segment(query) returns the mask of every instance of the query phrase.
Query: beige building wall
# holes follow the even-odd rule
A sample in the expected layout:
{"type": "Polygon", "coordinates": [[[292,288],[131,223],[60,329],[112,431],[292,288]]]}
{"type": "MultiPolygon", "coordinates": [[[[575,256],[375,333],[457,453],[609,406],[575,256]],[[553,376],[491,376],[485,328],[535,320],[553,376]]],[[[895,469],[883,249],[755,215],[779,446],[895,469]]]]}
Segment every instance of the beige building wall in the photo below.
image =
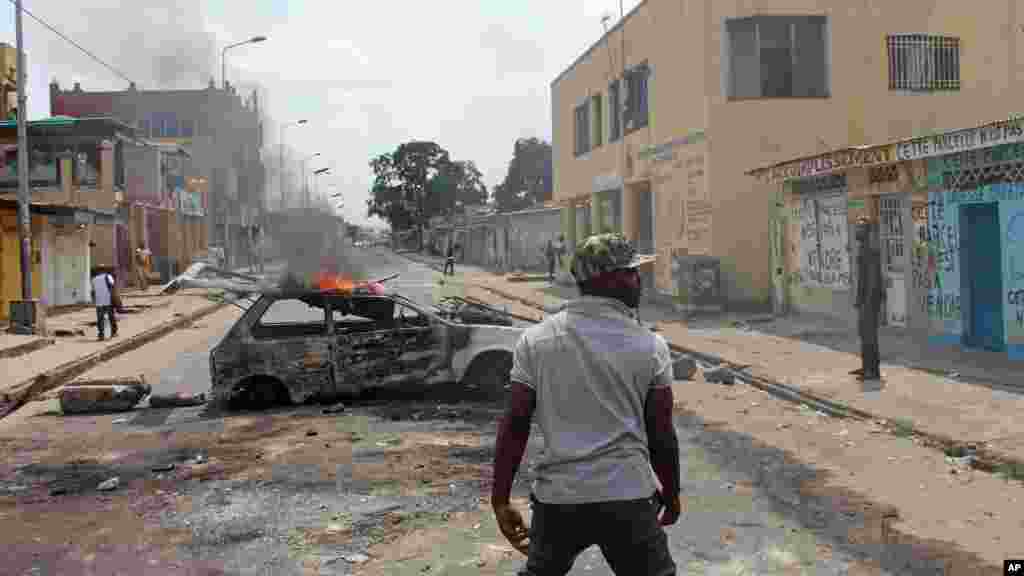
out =
{"type": "MultiPolygon", "coordinates": [[[[672,253],[709,253],[722,259],[723,287],[730,301],[768,304],[771,287],[769,250],[771,217],[781,199],[778,187],[760,184],[744,173],[751,168],[846,146],[877,143],[996,120],[1024,111],[1018,101],[1024,76],[1021,40],[1024,9],[1013,0],[991,0],[982,8],[954,0],[924,0],[912,2],[876,2],[841,0],[647,0],[552,84],[555,200],[588,199],[597,176],[621,175],[629,184],[623,199],[623,232],[635,239],[638,218],[630,212],[630,192],[649,183],[654,194],[658,286],[663,292],[672,287],[672,253]],[[725,95],[728,50],[724,28],[726,19],[766,14],[827,16],[826,65],[830,95],[825,98],[766,98],[730,100],[725,95]],[[649,82],[649,126],[625,137],[625,144],[607,143],[579,158],[574,156],[574,108],[586,97],[601,89],[607,102],[608,83],[621,75],[621,34],[624,28],[626,64],[630,66],[647,59],[653,71],[649,82]],[[959,37],[961,90],[952,92],[905,93],[889,90],[886,35],[899,33],[933,34],[959,37]],[[640,159],[642,149],[684,137],[704,129],[706,142],[676,146],[652,161],[640,159]],[[701,176],[709,207],[688,197],[701,176]],[[699,158],[702,174],[693,168],[699,158]]],[[[603,133],[607,141],[607,113],[603,133]]]]}

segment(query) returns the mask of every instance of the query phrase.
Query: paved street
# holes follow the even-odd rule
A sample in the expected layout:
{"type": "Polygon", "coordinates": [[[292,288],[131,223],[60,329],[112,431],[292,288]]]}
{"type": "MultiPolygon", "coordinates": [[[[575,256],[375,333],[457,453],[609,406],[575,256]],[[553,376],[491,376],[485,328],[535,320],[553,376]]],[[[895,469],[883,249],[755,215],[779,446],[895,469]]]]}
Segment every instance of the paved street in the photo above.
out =
{"type": "MultiPolygon", "coordinates": [[[[0,443],[9,453],[0,470],[0,530],[7,534],[17,522],[22,551],[13,564],[21,575],[33,566],[76,570],[81,557],[100,549],[97,563],[129,569],[137,563],[180,569],[221,569],[233,574],[513,574],[523,559],[506,546],[486,506],[499,405],[463,400],[441,388],[427,396],[399,394],[381,402],[350,407],[343,415],[324,417],[315,406],[223,418],[200,407],[167,411],[140,409],[133,414],[70,418],[55,416],[53,402],[32,403],[0,428],[0,443]],[[119,475],[124,488],[107,496],[95,491],[95,483],[119,475]],[[154,474],[150,468],[168,459],[178,465],[174,472],[154,474]],[[51,495],[55,480],[77,486],[65,495],[51,495]],[[54,556],[64,563],[45,565],[31,553],[54,556]],[[89,529],[78,520],[82,510],[94,510],[89,529]],[[103,525],[105,537],[75,537],[103,525]],[[343,560],[354,553],[368,555],[366,563],[343,560]],[[134,512],[142,525],[120,519],[134,512]],[[54,548],[39,542],[72,542],[54,548]]],[[[681,574],[925,574],[970,572],[940,571],[945,561],[976,571],[977,559],[940,543],[890,537],[889,506],[873,504],[866,495],[830,485],[825,474],[776,446],[722,422],[705,390],[719,391],[709,384],[681,382],[676,384],[685,512],[679,523],[667,531],[681,574]]],[[[207,353],[241,312],[230,306],[194,325],[97,367],[83,378],[145,374],[157,393],[206,392],[209,386],[207,353]]],[[[357,254],[372,276],[403,274],[388,286],[427,305],[437,294],[439,273],[378,248],[357,254]]],[[[731,412],[726,420],[755,421],[746,411],[777,410],[757,416],[782,422],[791,406],[738,388],[729,394],[744,398],[744,416],[731,412]]],[[[571,574],[611,575],[596,547],[582,554],[571,574]]],[[[514,494],[525,513],[530,472],[525,465],[514,494]]],[[[829,437],[828,419],[811,415],[807,434],[829,437]]],[[[533,437],[527,459],[538,457],[540,437],[533,437]]]]}

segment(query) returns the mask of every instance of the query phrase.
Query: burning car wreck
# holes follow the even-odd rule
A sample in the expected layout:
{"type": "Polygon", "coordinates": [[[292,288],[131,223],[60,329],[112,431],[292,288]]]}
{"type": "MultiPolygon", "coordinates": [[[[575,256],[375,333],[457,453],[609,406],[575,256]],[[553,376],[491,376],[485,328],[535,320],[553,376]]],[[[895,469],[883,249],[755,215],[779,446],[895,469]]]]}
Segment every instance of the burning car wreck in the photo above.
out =
{"type": "Polygon", "coordinates": [[[391,278],[361,283],[326,275],[307,283],[289,275],[275,283],[198,264],[165,286],[166,293],[185,288],[220,289],[235,295],[244,312],[209,356],[212,400],[222,405],[326,402],[355,397],[370,389],[395,386],[418,386],[444,382],[458,382],[498,396],[507,387],[513,348],[524,325],[492,308],[464,301],[455,306],[449,301],[442,307],[426,307],[400,295],[384,291],[384,283],[391,278]]]}

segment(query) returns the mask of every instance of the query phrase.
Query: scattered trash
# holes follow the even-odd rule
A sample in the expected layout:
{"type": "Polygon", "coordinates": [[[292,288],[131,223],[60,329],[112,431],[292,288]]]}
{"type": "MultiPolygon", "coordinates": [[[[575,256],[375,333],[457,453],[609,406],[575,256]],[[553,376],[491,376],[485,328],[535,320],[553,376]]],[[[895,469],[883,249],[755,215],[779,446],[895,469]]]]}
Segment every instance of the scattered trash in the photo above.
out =
{"type": "Polygon", "coordinates": [[[62,412],[66,414],[76,414],[114,412],[124,412],[132,409],[144,398],[150,394],[151,388],[142,377],[111,379],[99,381],[86,381],[74,382],[66,385],[59,391],[59,401],[62,412]]]}
{"type": "Polygon", "coordinates": [[[120,424],[129,422],[132,418],[124,417],[114,419],[111,423],[114,424],[120,424]]]}
{"type": "Polygon", "coordinates": [[[339,402],[323,409],[323,414],[335,414],[344,412],[346,408],[344,404],[339,402]]]}
{"type": "Polygon", "coordinates": [[[110,491],[116,489],[119,485],[119,477],[114,477],[102,482],[97,486],[97,490],[104,491],[110,491]]]}
{"type": "Polygon", "coordinates": [[[53,496],[63,495],[67,493],[67,488],[62,486],[60,487],[56,487],[51,489],[50,491],[50,495],[53,496]]]}
{"type": "Polygon", "coordinates": [[[198,406],[206,403],[206,394],[190,395],[177,394],[175,395],[151,395],[149,399],[149,406],[152,408],[162,408],[183,407],[198,406]]]}
{"type": "Polygon", "coordinates": [[[704,372],[704,380],[709,383],[720,383],[726,385],[735,385],[735,377],[731,370],[726,367],[718,367],[704,372]]]}
{"type": "Polygon", "coordinates": [[[339,533],[344,531],[345,529],[344,525],[337,523],[329,523],[325,532],[334,534],[339,533]]]}
{"type": "Polygon", "coordinates": [[[175,470],[176,464],[172,462],[170,463],[162,464],[155,466],[151,469],[154,472],[166,472],[170,471],[175,470]]]}
{"type": "Polygon", "coordinates": [[[342,556],[344,560],[350,563],[357,564],[361,564],[366,562],[371,559],[366,555],[361,553],[357,553],[349,555],[342,556]]]}
{"type": "Polygon", "coordinates": [[[306,436],[308,437],[318,436],[318,431],[311,429],[306,431],[306,436]]]}
{"type": "Polygon", "coordinates": [[[697,364],[695,360],[687,357],[679,357],[673,361],[673,375],[675,380],[692,380],[696,373],[697,369],[697,364]]]}
{"type": "Polygon", "coordinates": [[[946,376],[947,378],[955,380],[960,378],[960,373],[956,371],[949,371],[946,376]]]}
{"type": "Polygon", "coordinates": [[[814,412],[817,416],[825,418],[829,416],[824,412],[819,410],[814,412]]]}
{"type": "Polygon", "coordinates": [[[781,430],[782,429],[786,429],[791,427],[791,424],[787,423],[782,423],[777,425],[777,429],[781,430]]]}
{"type": "Polygon", "coordinates": [[[847,429],[843,429],[841,430],[834,435],[836,436],[845,436],[849,434],[849,432],[847,429]]]}
{"type": "Polygon", "coordinates": [[[197,455],[193,458],[192,463],[197,465],[206,463],[206,459],[204,455],[200,454],[198,455],[197,455]]]}

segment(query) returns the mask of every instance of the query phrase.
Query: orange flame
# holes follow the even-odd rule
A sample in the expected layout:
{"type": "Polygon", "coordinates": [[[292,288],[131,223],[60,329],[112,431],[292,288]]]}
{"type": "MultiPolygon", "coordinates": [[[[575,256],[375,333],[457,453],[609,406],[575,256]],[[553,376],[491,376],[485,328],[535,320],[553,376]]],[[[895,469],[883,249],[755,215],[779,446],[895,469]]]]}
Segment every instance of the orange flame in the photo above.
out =
{"type": "Polygon", "coordinates": [[[352,292],[358,285],[350,278],[346,276],[326,273],[321,273],[317,275],[316,282],[317,290],[323,291],[352,292]]]}

